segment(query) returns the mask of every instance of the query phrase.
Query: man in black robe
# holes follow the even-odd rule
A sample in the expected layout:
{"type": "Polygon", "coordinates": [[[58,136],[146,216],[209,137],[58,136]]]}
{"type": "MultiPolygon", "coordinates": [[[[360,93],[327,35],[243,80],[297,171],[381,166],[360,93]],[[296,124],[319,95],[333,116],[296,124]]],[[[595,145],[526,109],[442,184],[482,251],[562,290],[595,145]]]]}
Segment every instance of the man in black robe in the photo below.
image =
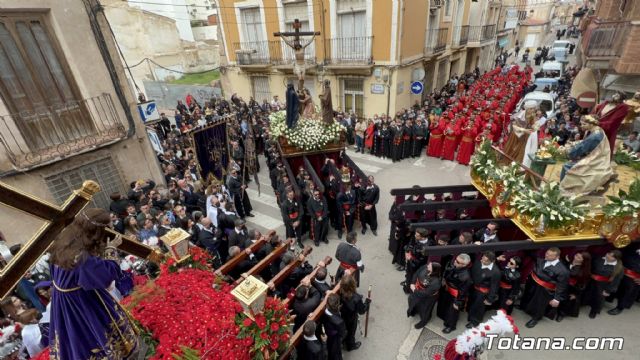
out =
{"type": "Polygon", "coordinates": [[[526,327],[531,328],[535,327],[545,314],[549,313],[555,317],[555,312],[561,301],[566,300],[569,277],[569,271],[565,265],[560,261],[560,249],[554,247],[547,250],[544,259],[537,259],[535,267],[531,274],[531,288],[530,292],[525,294],[522,306],[532,318],[526,323],[526,327]]]}
{"type": "Polygon", "coordinates": [[[297,198],[293,190],[289,190],[286,196],[287,196],[286,200],[282,202],[282,206],[283,217],[285,225],[287,238],[295,238],[299,246],[303,248],[302,243],[301,222],[303,218],[303,210],[302,203],[297,198]]]}
{"type": "Polygon", "coordinates": [[[341,243],[337,246],[335,257],[339,262],[339,266],[335,276],[335,280],[336,282],[340,280],[344,274],[346,270],[353,270],[353,276],[356,281],[357,286],[359,286],[360,271],[364,271],[364,265],[360,250],[356,247],[357,237],[357,232],[349,232],[346,237],[346,242],[341,243]]]}
{"type": "Polygon", "coordinates": [[[475,262],[471,270],[471,277],[474,285],[470,295],[468,312],[469,310],[467,328],[477,327],[482,322],[487,306],[490,306],[499,299],[499,286],[501,277],[501,273],[499,268],[495,261],[495,254],[492,252],[484,252],[480,260],[475,262]]]}
{"type": "Polygon", "coordinates": [[[299,106],[300,106],[298,94],[294,88],[294,85],[291,83],[287,85],[286,98],[286,121],[287,127],[291,129],[294,128],[298,120],[299,114],[299,106]]]}
{"type": "Polygon", "coordinates": [[[227,187],[232,197],[235,208],[237,213],[239,217],[243,219],[247,216],[252,217],[255,215],[251,214],[252,208],[248,195],[245,190],[247,186],[241,182],[243,181],[238,177],[238,171],[235,169],[231,169],[231,175],[227,181],[227,187]]]}
{"type": "Polygon", "coordinates": [[[344,191],[338,194],[337,199],[337,205],[339,212],[339,217],[338,224],[339,228],[338,232],[338,236],[341,240],[344,229],[348,233],[352,231],[354,223],[354,219],[356,215],[357,203],[357,199],[356,192],[352,189],[350,185],[345,184],[344,191]]]}
{"type": "Polygon", "coordinates": [[[433,308],[438,298],[438,294],[441,288],[440,271],[440,263],[428,263],[420,268],[415,274],[410,287],[411,292],[408,298],[408,306],[407,315],[410,317],[416,314],[420,315],[420,321],[413,326],[417,329],[421,329],[427,324],[431,317],[433,308]]]}
{"type": "Polygon", "coordinates": [[[622,254],[619,250],[611,250],[603,257],[594,257],[591,266],[591,278],[585,289],[583,303],[591,306],[589,317],[593,319],[599,314],[602,309],[605,298],[616,292],[624,275],[623,271],[622,254]]]}
{"type": "Polygon", "coordinates": [[[344,322],[340,315],[340,300],[339,295],[331,293],[327,298],[327,306],[321,318],[321,322],[327,337],[327,351],[329,360],[342,360],[342,342],[346,335],[346,327],[344,322]]]}
{"type": "Polygon", "coordinates": [[[309,199],[307,203],[307,209],[312,220],[311,233],[315,246],[319,246],[319,242],[322,241],[328,244],[327,233],[328,235],[328,219],[329,213],[327,201],[318,189],[314,189],[312,198],[309,199]]]}
{"type": "Polygon", "coordinates": [[[608,314],[613,315],[618,315],[625,309],[630,309],[640,294],[640,247],[637,243],[628,246],[623,249],[623,256],[622,261],[624,265],[624,276],[616,293],[616,297],[618,301],[616,307],[608,311],[608,314]]]}
{"type": "Polygon", "coordinates": [[[355,186],[359,188],[359,193],[360,203],[362,207],[362,217],[361,222],[363,235],[366,233],[367,223],[371,229],[374,236],[377,236],[377,226],[378,228],[376,206],[379,200],[379,188],[374,181],[374,176],[368,176],[366,187],[362,187],[358,184],[355,186]]]}
{"type": "Polygon", "coordinates": [[[308,279],[304,279],[295,291],[295,295],[292,307],[292,313],[296,316],[294,322],[293,332],[297,331],[305,322],[307,319],[308,315],[312,313],[320,303],[322,299],[322,294],[320,294],[314,286],[310,286],[310,282],[308,279]]]}
{"type": "Polygon", "coordinates": [[[316,337],[317,326],[313,320],[307,320],[303,326],[303,338],[297,348],[298,358],[308,360],[325,360],[327,355],[326,340],[326,336],[321,336],[321,340],[316,337]]]}
{"type": "Polygon", "coordinates": [[[444,287],[440,293],[438,301],[437,310],[438,317],[444,320],[444,326],[443,333],[448,334],[455,330],[459,315],[459,312],[464,310],[468,292],[472,282],[468,268],[469,264],[471,260],[468,254],[458,254],[453,263],[448,265],[444,272],[443,281],[444,287]]]}
{"type": "Polygon", "coordinates": [[[426,264],[428,259],[427,250],[431,243],[428,237],[429,231],[423,228],[416,228],[414,235],[414,240],[405,249],[405,256],[406,266],[405,281],[401,283],[405,292],[406,293],[410,293],[410,285],[413,280],[415,272],[422,266],[426,264]]]}

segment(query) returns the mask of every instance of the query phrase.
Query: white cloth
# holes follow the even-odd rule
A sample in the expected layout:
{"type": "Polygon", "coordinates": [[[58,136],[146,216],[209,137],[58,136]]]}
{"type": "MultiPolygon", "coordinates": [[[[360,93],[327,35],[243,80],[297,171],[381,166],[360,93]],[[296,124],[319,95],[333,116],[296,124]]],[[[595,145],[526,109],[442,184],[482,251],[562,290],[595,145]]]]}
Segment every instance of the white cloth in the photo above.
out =
{"type": "Polygon", "coordinates": [[[543,116],[535,122],[533,132],[529,135],[525,149],[525,154],[523,160],[523,165],[530,167],[532,162],[531,158],[534,157],[538,149],[538,129],[546,123],[547,119],[543,116]]]}
{"type": "Polygon", "coordinates": [[[612,262],[608,262],[606,259],[606,257],[601,258],[604,260],[604,264],[605,266],[608,265],[614,266],[617,265],[617,260],[615,260],[612,262]]]}
{"type": "Polygon", "coordinates": [[[44,348],[40,345],[40,341],[42,336],[39,326],[35,324],[24,325],[21,334],[23,340],[23,344],[27,350],[27,351],[32,358],[39,354],[44,348]]]}
{"type": "Polygon", "coordinates": [[[481,266],[481,270],[484,269],[492,270],[494,263],[492,263],[488,265],[483,265],[481,266]]]}
{"type": "Polygon", "coordinates": [[[211,221],[216,228],[218,227],[218,208],[212,205],[211,202],[212,197],[217,195],[210,195],[207,197],[206,204],[206,210],[207,216],[211,221]]]}
{"type": "Polygon", "coordinates": [[[549,266],[555,266],[557,263],[558,265],[559,259],[557,259],[553,261],[546,261],[544,265],[544,269],[545,268],[549,266]]]}

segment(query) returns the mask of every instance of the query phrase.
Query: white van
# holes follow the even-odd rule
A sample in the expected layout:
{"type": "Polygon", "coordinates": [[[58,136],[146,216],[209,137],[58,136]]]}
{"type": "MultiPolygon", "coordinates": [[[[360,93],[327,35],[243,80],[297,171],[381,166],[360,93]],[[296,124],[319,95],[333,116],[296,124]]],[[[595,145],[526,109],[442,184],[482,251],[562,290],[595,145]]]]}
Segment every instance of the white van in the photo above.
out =
{"type": "Polygon", "coordinates": [[[557,72],[558,76],[553,77],[555,78],[559,78],[564,74],[565,64],[561,62],[557,61],[548,61],[543,63],[541,68],[543,72],[557,72]]]}
{"type": "Polygon", "coordinates": [[[569,46],[572,42],[568,40],[556,40],[558,41],[554,41],[552,49],[555,59],[560,62],[568,62],[569,46]]]}

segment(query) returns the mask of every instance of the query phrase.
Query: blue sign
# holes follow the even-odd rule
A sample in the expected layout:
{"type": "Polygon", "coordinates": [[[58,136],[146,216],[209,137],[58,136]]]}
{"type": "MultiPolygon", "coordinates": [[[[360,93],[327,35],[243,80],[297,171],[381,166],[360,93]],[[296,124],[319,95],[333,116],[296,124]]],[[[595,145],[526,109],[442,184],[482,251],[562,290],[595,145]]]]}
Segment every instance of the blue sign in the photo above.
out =
{"type": "Polygon", "coordinates": [[[141,119],[145,123],[152,121],[159,120],[160,118],[157,107],[154,101],[138,104],[138,108],[141,119]]]}
{"type": "Polygon", "coordinates": [[[415,95],[418,95],[422,93],[424,89],[422,82],[416,81],[411,84],[411,93],[415,95]]]}

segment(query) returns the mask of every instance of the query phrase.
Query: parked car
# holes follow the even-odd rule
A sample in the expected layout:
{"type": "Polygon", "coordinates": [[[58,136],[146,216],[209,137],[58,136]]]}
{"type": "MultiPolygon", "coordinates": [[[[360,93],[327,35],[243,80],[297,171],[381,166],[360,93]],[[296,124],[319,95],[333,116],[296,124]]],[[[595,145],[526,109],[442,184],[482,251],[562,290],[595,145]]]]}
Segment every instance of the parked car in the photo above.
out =
{"type": "Polygon", "coordinates": [[[524,104],[528,101],[535,101],[537,104],[539,109],[545,112],[548,118],[552,116],[555,112],[555,103],[553,98],[551,94],[546,92],[538,91],[534,91],[525,95],[518,103],[516,108],[516,112],[524,109],[524,104]]]}
{"type": "Polygon", "coordinates": [[[557,78],[552,78],[540,77],[542,78],[537,78],[533,81],[536,86],[535,91],[542,91],[547,85],[550,89],[554,86],[558,87],[559,79],[557,78]]]}
{"type": "Polygon", "coordinates": [[[554,41],[552,49],[553,53],[555,57],[556,61],[563,62],[568,62],[569,46],[572,42],[568,40],[556,40],[558,41],[554,41]]]}
{"type": "Polygon", "coordinates": [[[549,72],[553,72],[557,74],[558,75],[553,77],[555,78],[560,78],[564,73],[565,67],[565,63],[564,63],[557,61],[547,61],[542,64],[541,70],[546,73],[549,72]]]}

